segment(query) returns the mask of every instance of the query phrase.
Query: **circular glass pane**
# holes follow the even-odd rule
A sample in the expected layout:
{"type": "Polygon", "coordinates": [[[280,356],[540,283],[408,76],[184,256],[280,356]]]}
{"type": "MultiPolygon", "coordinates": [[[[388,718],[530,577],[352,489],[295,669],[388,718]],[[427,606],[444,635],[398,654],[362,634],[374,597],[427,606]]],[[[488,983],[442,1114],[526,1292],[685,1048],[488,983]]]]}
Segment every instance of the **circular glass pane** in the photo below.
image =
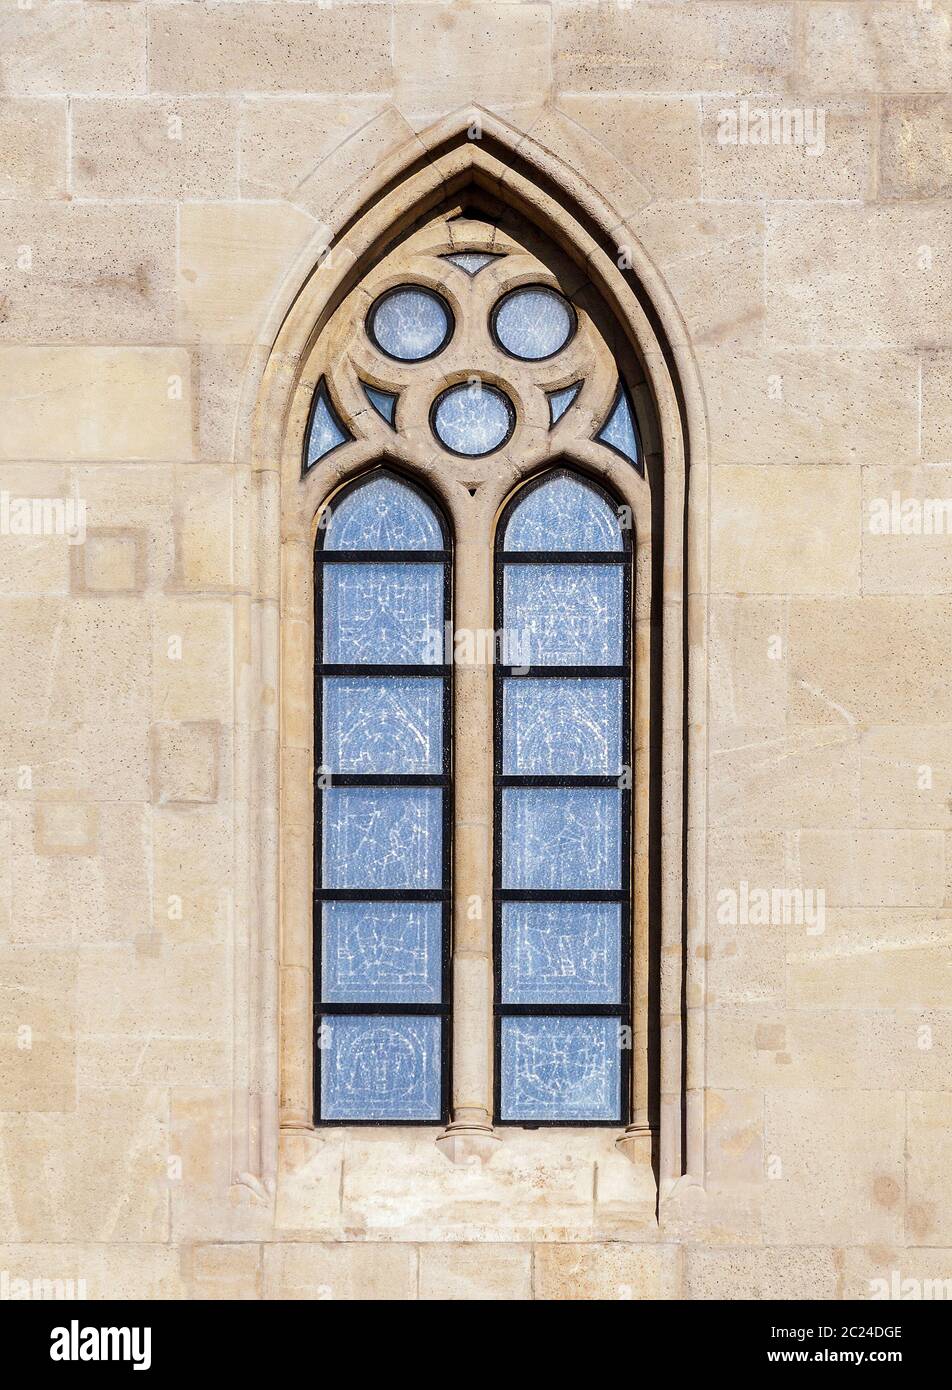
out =
{"type": "Polygon", "coordinates": [[[550,357],[565,347],[575,330],[575,313],[567,300],[555,290],[542,286],[529,286],[508,292],[495,306],[492,317],[492,326],[495,337],[504,350],[512,356],[524,360],[537,361],[550,357]]]}
{"type": "Polygon", "coordinates": [[[370,338],[381,351],[395,359],[405,361],[419,361],[433,356],[443,348],[451,335],[453,323],[449,308],[441,298],[433,292],[416,286],[402,286],[387,292],[376,300],[368,315],[367,327],[370,338]]]}
{"type": "Polygon", "coordinates": [[[479,456],[492,452],[506,442],[512,433],[515,421],[514,409],[507,396],[496,387],[477,382],[460,384],[449,388],[437,398],[431,413],[432,428],[440,441],[450,452],[468,456],[479,456]]]}

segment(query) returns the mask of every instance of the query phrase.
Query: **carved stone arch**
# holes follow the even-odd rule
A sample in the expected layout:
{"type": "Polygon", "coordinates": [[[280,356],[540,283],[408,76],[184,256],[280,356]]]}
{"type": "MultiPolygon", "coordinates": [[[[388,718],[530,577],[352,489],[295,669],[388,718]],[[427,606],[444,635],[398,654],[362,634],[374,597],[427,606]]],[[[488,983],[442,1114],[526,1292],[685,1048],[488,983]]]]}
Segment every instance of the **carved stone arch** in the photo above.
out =
{"type": "MultiPolygon", "coordinates": [[[[236,1086],[249,1103],[236,1102],[233,1145],[235,1177],[260,1191],[271,1191],[276,1177],[279,1127],[309,1124],[293,1103],[281,1105],[280,1039],[293,1058],[310,1005],[303,942],[310,931],[288,886],[307,860],[309,712],[303,694],[309,683],[310,554],[319,506],[340,484],[377,462],[415,473],[435,493],[459,537],[464,496],[434,469],[376,446],[350,451],[345,465],[332,454],[301,480],[301,443],[313,386],[305,371],[315,344],[337,306],[383,249],[425,213],[471,187],[516,208],[578,263],[621,325],[643,370],[645,390],[635,402],[651,469],[660,483],[653,505],[664,548],[657,562],[662,630],[660,1033],[660,1173],[662,1198],[681,1179],[703,1183],[703,989],[705,791],[707,471],[703,401],[683,324],[662,278],[620,216],[585,180],[539,143],[485,112],[479,112],[479,140],[469,139],[474,114],[470,107],[393,150],[357,188],[340,200],[285,282],[261,339],[268,348],[248,370],[237,452],[251,463],[253,481],[244,554],[248,580],[247,639],[239,654],[238,689],[244,735],[239,765],[247,800],[247,935],[236,976],[236,1000],[250,1026],[236,1041],[236,1086]]],[[[639,478],[623,464],[601,460],[601,475],[646,510],[639,478]]],[[[534,457],[517,463],[498,495],[487,489],[482,503],[497,513],[515,484],[541,465],[534,457]]]]}

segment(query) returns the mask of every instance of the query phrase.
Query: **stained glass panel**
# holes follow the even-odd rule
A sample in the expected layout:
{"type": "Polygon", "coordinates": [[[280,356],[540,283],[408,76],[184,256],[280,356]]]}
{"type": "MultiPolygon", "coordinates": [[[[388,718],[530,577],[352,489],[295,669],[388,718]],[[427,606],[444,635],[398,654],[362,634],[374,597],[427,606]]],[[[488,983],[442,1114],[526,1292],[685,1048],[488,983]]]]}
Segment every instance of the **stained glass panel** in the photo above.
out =
{"type": "Polygon", "coordinates": [[[623,660],[623,573],[619,565],[552,564],[506,565],[504,579],[505,628],[504,643],[510,665],[575,666],[621,665],[623,660]]]}
{"type": "Polygon", "coordinates": [[[480,456],[499,448],[511,436],[514,420],[514,414],[508,398],[496,388],[483,383],[467,382],[450,388],[438,397],[433,412],[433,429],[441,443],[452,452],[468,456],[480,456]]]}
{"type": "Polygon", "coordinates": [[[510,292],[500,300],[493,312],[493,326],[497,339],[506,352],[521,360],[538,361],[552,356],[567,344],[574,330],[575,320],[571,307],[560,293],[545,286],[527,286],[510,292]]]}
{"type": "Polygon", "coordinates": [[[449,311],[440,297],[433,292],[418,286],[403,286],[386,293],[375,302],[368,319],[369,336],[383,352],[395,359],[405,361],[419,361],[434,355],[445,345],[451,333],[452,323],[449,311]]]}
{"type": "Polygon", "coordinates": [[[573,679],[510,677],[503,682],[502,770],[505,775],[621,775],[623,685],[620,679],[573,679]]]}
{"type": "Polygon", "coordinates": [[[506,1017],[501,1020],[501,1117],[505,1120],[593,1121],[618,1119],[620,1103],[620,1060],[618,1019],[606,1017],[506,1017]]]}
{"type": "Polygon", "coordinates": [[[506,526],[503,547],[506,551],[566,552],[575,551],[623,551],[623,535],[617,513],[603,496],[593,488],[569,476],[558,474],[527,490],[514,509],[506,526]]]}
{"type": "Polygon", "coordinates": [[[397,395],[371,386],[366,383],[361,383],[368,399],[374,410],[392,427],[394,426],[397,400],[397,395]]]}
{"type": "Polygon", "coordinates": [[[322,1109],[324,1118],[334,1120],[422,1121],[439,1119],[441,1106],[441,1020],[435,1017],[346,1015],[324,1017],[319,1032],[322,1109]]]}
{"type": "Polygon", "coordinates": [[[604,443],[622,455],[632,463],[639,467],[640,453],[636,426],[630,401],[626,391],[620,387],[616,400],[604,425],[595,437],[597,441],[604,443]]]}
{"type": "Polygon", "coordinates": [[[513,787],[502,790],[502,853],[501,886],[505,889],[562,890],[619,889],[621,885],[621,792],[611,788],[567,787],[513,787]]]}
{"type": "Polygon", "coordinates": [[[501,258],[497,253],[474,252],[450,253],[443,258],[466,272],[472,278],[493,261],[501,258]]]}
{"type": "Polygon", "coordinates": [[[322,377],[316,389],[310,419],[306,448],[305,472],[311,467],[338,446],[348,441],[351,437],[340,421],[330,399],[326,384],[322,377]]]}
{"type": "Polygon", "coordinates": [[[439,889],[442,879],[442,790],[413,787],[329,787],[322,790],[322,863],[324,887],[335,889],[439,889]]]}
{"type": "Polygon", "coordinates": [[[532,902],[508,902],[502,905],[501,928],[502,1002],[517,1004],[613,1004],[621,1002],[621,909],[618,903],[532,902]]]}
{"type": "Polygon", "coordinates": [[[442,660],[443,567],[440,563],[392,562],[326,565],[324,577],[324,661],[334,664],[439,664],[442,660]]]}
{"type": "Polygon", "coordinates": [[[380,473],[343,493],[339,499],[334,499],[324,514],[323,523],[324,532],[323,549],[335,551],[358,550],[435,550],[444,548],[442,532],[436,515],[416,490],[389,474],[380,473]]]}
{"type": "Polygon", "coordinates": [[[323,743],[322,766],[332,773],[387,774],[412,774],[439,773],[442,769],[443,683],[438,679],[392,678],[376,679],[333,677],[323,680],[323,743]]]}
{"type": "Polygon", "coordinates": [[[323,905],[322,989],[325,1002],[364,1003],[439,1003],[442,992],[442,907],[439,903],[376,902],[328,902],[323,905]]]}
{"type": "Polygon", "coordinates": [[[548,398],[550,410],[550,427],[555,425],[565,413],[577,396],[581,388],[581,381],[566,388],[549,393],[548,398]]]}

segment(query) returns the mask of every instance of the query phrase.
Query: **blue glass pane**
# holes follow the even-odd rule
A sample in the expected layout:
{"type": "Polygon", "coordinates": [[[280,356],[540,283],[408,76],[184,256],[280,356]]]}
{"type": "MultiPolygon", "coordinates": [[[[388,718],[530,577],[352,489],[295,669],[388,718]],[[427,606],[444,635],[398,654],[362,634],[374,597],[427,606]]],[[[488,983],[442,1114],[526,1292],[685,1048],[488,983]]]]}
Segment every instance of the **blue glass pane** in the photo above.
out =
{"type": "Polygon", "coordinates": [[[439,1003],[442,995],[442,906],[438,903],[334,902],[323,905],[322,974],[322,997],[326,1002],[439,1003]]]}
{"type": "Polygon", "coordinates": [[[451,331],[451,322],[448,310],[441,299],[434,293],[419,287],[400,287],[382,296],[372,308],[369,321],[370,335],[383,352],[398,360],[417,361],[433,355],[444,345],[451,331]]]}
{"type": "Polygon", "coordinates": [[[618,1019],[609,1018],[510,1018],[502,1018],[501,1118],[505,1120],[563,1120],[567,1122],[620,1119],[621,1062],[618,1019]]]}
{"type": "Polygon", "coordinates": [[[550,393],[547,398],[549,402],[550,412],[550,427],[558,422],[575,399],[580,391],[582,383],[578,382],[566,388],[550,393]]]}
{"type": "Polygon", "coordinates": [[[435,513],[416,490],[387,474],[379,474],[347,491],[333,501],[323,516],[324,550],[441,550],[444,544],[440,525],[435,513]]]}
{"type": "Polygon", "coordinates": [[[316,388],[308,435],[305,471],[311,467],[320,459],[337,447],[351,438],[339,420],[331,404],[326,385],[323,378],[316,388]]]}
{"type": "Polygon", "coordinates": [[[362,563],[330,564],[324,567],[324,661],[333,664],[440,664],[442,660],[443,587],[444,576],[442,563],[362,563]]]}
{"type": "Polygon", "coordinates": [[[321,792],[323,818],[323,886],[327,888],[424,889],[440,888],[442,880],[442,793],[439,789],[394,787],[330,787],[321,792]]]}
{"type": "Polygon", "coordinates": [[[397,395],[373,387],[365,383],[361,383],[365,393],[373,408],[389,425],[394,426],[397,395]]]}
{"type": "Polygon", "coordinates": [[[508,398],[497,388],[476,382],[467,382],[450,388],[439,397],[433,415],[433,428],[439,440],[451,451],[465,456],[481,456],[498,448],[510,437],[514,422],[514,414],[508,398]]]}
{"type": "Polygon", "coordinates": [[[619,552],[623,550],[623,536],[617,512],[600,493],[577,479],[560,474],[526,491],[511,513],[505,531],[503,548],[508,551],[542,551],[546,552],[599,551],[619,552]]]}
{"type": "Polygon", "coordinates": [[[502,795],[502,887],[508,889],[564,890],[617,889],[621,886],[621,793],[613,789],[560,787],[556,788],[504,788],[502,795]]]}
{"type": "Polygon", "coordinates": [[[369,679],[334,677],[323,680],[323,740],[322,765],[328,772],[406,774],[437,773],[442,772],[442,730],[443,682],[439,679],[369,679]]]}
{"type": "Polygon", "coordinates": [[[623,690],[621,679],[569,679],[514,677],[503,682],[503,774],[508,775],[621,775],[623,690]]]}
{"type": "Polygon", "coordinates": [[[639,450],[637,432],[632,409],[627,392],[621,388],[605,424],[595,437],[599,441],[611,447],[637,466],[639,461],[639,450]]]}
{"type": "Polygon", "coordinates": [[[504,650],[505,664],[516,666],[591,665],[620,665],[623,661],[623,576],[621,568],[611,565],[534,564],[530,565],[508,564],[504,571],[504,605],[505,617],[504,650]]]}
{"type": "Polygon", "coordinates": [[[616,903],[505,903],[502,908],[502,1000],[506,1003],[532,1004],[581,1003],[618,1004],[621,997],[621,906],[616,903]]]}
{"type": "Polygon", "coordinates": [[[493,261],[500,258],[496,253],[466,252],[462,253],[447,254],[444,258],[464,271],[471,276],[475,276],[482,269],[493,261]]]}
{"type": "Polygon", "coordinates": [[[567,301],[556,291],[545,287],[532,286],[514,290],[500,301],[494,313],[493,323],[496,335],[503,348],[513,356],[525,360],[540,360],[553,355],[565,346],[574,332],[574,315],[567,301]]]}
{"type": "Polygon", "coordinates": [[[324,1016],[319,1032],[321,1077],[321,1115],[326,1120],[438,1120],[441,1112],[441,1021],[436,1017],[324,1016]]]}

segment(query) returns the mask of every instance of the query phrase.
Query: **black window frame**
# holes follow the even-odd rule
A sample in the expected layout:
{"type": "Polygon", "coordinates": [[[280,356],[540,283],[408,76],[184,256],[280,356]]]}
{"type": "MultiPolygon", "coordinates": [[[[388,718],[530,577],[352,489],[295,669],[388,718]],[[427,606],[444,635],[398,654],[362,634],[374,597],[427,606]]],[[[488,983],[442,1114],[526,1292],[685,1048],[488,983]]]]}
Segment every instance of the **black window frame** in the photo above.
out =
{"type": "Polygon", "coordinates": [[[493,826],[494,1125],[510,1128],[621,1128],[629,1122],[631,1099],[631,1050],[620,1048],[618,1115],[610,1119],[539,1118],[535,1119],[505,1119],[502,1115],[502,1020],[507,1017],[616,1017],[620,1027],[631,1028],[632,973],[633,845],[632,731],[634,674],[633,663],[633,594],[634,530],[621,522],[623,551],[505,551],[502,547],[511,515],[533,490],[561,476],[591,488],[618,516],[623,504],[584,471],[559,464],[533,477],[516,491],[499,516],[494,545],[494,607],[496,631],[505,633],[504,576],[507,564],[607,564],[623,567],[622,627],[623,635],[621,666],[552,666],[516,667],[496,662],[493,674],[493,826]],[[502,793],[508,787],[611,787],[621,790],[621,869],[619,890],[569,890],[503,889],[501,882],[502,854],[502,793]],[[506,1004],[502,1002],[502,906],[508,902],[616,902],[620,904],[620,1000],[618,1004],[506,1004]],[[622,682],[622,770],[628,769],[628,778],[606,775],[545,776],[503,774],[503,689],[506,678],[620,678],[622,682]]]}
{"type": "Polygon", "coordinates": [[[313,939],[313,1122],[316,1127],[409,1127],[446,1125],[450,1114],[452,1038],[452,840],[454,820],[453,789],[453,664],[405,665],[324,662],[324,567],[350,563],[443,563],[443,606],[441,638],[445,646],[446,624],[452,622],[453,541],[444,511],[435,498],[411,479],[389,467],[378,467],[360,475],[333,496],[321,517],[314,548],[314,727],[312,935],[313,939]],[[441,887],[437,889],[325,889],[322,877],[323,840],[322,775],[331,787],[418,787],[442,789],[441,887]],[[323,1020],[343,1015],[440,1018],[440,1114],[436,1118],[324,1118],[321,1113],[321,1063],[320,1030],[323,1020]],[[323,1000],[323,903],[335,901],[441,903],[441,1002],[419,1004],[330,1002],[323,1000]],[[440,773],[415,774],[323,773],[323,679],[334,676],[357,678],[391,677],[440,679],[443,684],[442,727],[442,764],[440,773]],[[328,516],[343,497],[382,477],[392,478],[417,493],[436,518],[444,543],[440,550],[328,550],[324,548],[328,516]]]}

